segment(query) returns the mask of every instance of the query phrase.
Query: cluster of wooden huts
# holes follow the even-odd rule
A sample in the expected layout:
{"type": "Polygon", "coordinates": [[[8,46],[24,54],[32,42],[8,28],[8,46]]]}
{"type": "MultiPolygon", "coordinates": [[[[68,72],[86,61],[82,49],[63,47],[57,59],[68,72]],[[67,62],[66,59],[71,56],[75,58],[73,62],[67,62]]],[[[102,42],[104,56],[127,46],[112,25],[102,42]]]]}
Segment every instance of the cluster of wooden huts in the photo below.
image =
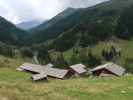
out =
{"type": "Polygon", "coordinates": [[[23,71],[30,72],[34,75],[31,76],[31,79],[35,81],[42,80],[48,80],[48,77],[51,77],[61,79],[65,79],[73,77],[77,77],[82,76],[80,77],[87,76],[89,72],[90,73],[95,76],[107,77],[108,76],[120,76],[124,75],[125,71],[126,70],[122,67],[118,65],[113,63],[109,63],[95,67],[95,68],[88,70],[86,66],[82,64],[76,64],[69,67],[69,69],[62,69],[56,68],[53,64],[41,65],[32,64],[28,63],[25,63],[18,68],[16,69],[19,71],[23,71]]]}

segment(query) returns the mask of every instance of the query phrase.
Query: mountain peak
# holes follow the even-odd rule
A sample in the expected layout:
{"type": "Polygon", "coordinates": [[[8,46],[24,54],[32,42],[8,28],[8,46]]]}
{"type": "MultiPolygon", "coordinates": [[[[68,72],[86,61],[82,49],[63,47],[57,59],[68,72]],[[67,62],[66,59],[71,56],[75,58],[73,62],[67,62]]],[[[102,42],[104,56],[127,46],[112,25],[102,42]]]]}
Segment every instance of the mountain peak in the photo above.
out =
{"type": "MultiPolygon", "coordinates": [[[[18,24],[17,27],[18,27],[24,30],[28,30],[38,26],[39,25],[44,21],[37,20],[33,20],[31,21],[23,22],[18,24]]],[[[46,20],[45,19],[45,21],[46,21],[46,20]]]]}
{"type": "Polygon", "coordinates": [[[57,15],[58,16],[68,16],[76,11],[77,11],[77,9],[69,7],[70,8],[65,9],[64,11],[57,15]]]}

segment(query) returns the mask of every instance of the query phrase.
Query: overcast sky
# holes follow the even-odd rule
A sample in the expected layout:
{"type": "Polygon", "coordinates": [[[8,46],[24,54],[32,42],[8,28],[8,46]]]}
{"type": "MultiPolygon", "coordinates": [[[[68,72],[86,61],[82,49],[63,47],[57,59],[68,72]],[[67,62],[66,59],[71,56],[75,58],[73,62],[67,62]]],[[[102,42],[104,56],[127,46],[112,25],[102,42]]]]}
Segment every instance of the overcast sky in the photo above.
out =
{"type": "Polygon", "coordinates": [[[68,7],[72,7],[76,8],[85,7],[91,6],[104,1],[108,1],[106,0],[0,0],[0,16],[2,16],[9,20],[10,21],[14,23],[19,23],[25,21],[30,21],[35,19],[42,20],[51,18],[60,12],[68,7]]]}

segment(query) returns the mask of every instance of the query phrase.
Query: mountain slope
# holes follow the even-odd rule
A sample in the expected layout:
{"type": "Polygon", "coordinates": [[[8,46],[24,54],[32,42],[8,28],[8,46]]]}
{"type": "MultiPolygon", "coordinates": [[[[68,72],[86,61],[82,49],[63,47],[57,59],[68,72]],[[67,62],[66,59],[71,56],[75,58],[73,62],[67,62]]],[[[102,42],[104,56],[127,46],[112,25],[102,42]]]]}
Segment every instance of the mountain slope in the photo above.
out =
{"type": "MultiPolygon", "coordinates": [[[[118,36],[118,34],[116,33],[118,21],[122,11],[126,9],[124,8],[131,7],[129,6],[133,5],[133,1],[131,0],[114,0],[106,2],[105,2],[90,8],[83,9],[81,15],[80,20],[79,18],[79,23],[68,30],[63,32],[62,34],[55,39],[53,40],[52,45],[49,46],[52,47],[57,50],[62,51],[72,48],[74,46],[79,46],[84,47],[92,45],[98,42],[99,41],[103,41],[111,39],[112,36],[118,36]]],[[[120,38],[122,34],[119,31],[119,36],[120,38]]],[[[131,9],[130,11],[132,11],[131,9]]]]}
{"type": "Polygon", "coordinates": [[[54,49],[53,48],[57,50],[62,51],[72,48],[74,46],[79,46],[84,47],[96,44],[99,41],[103,41],[111,39],[111,37],[116,36],[118,36],[118,34],[116,34],[116,30],[118,23],[118,21],[124,9],[133,5],[133,0],[110,0],[94,6],[92,7],[85,8],[79,9],[74,9],[70,8],[66,10],[52,19],[47,22],[43,24],[42,24],[34,30],[30,40],[34,43],[42,43],[48,41],[46,40],[52,40],[52,42],[50,41],[49,48],[52,49],[54,49]]]}
{"type": "Polygon", "coordinates": [[[133,23],[133,5],[130,7],[129,7],[123,11],[123,14],[122,12],[120,18],[118,22],[117,33],[120,38],[129,39],[131,39],[133,35],[133,27],[132,29],[133,23]]]}
{"type": "Polygon", "coordinates": [[[133,2],[132,0],[112,0],[110,1],[109,1],[99,4],[95,6],[83,9],[77,9],[69,8],[63,12],[47,22],[32,30],[33,34],[31,40],[35,42],[39,42],[40,43],[50,39],[52,39],[57,37],[61,34],[69,30],[74,27],[78,24],[92,20],[96,19],[99,16],[111,16],[112,13],[118,13],[123,9],[126,7],[130,6],[133,2]]]}
{"type": "Polygon", "coordinates": [[[42,23],[42,21],[34,20],[33,21],[25,22],[24,22],[17,24],[17,28],[18,27],[21,29],[25,30],[29,30],[36,27],[42,23]]]}
{"type": "Polygon", "coordinates": [[[8,44],[16,44],[14,45],[21,43],[22,42],[25,37],[26,39],[26,32],[18,28],[14,25],[6,20],[4,18],[0,17],[0,41],[8,44]]]}
{"type": "Polygon", "coordinates": [[[76,24],[74,23],[78,23],[78,14],[77,10],[72,8],[69,8],[67,9],[63,12],[56,16],[52,19],[48,21],[43,24],[42,24],[36,28],[35,28],[30,31],[34,34],[31,36],[31,40],[35,42],[42,42],[47,40],[50,39],[57,37],[61,33],[68,30],[70,28],[74,25],[76,24]],[[71,15],[74,13],[75,13],[75,16],[71,15]]]}

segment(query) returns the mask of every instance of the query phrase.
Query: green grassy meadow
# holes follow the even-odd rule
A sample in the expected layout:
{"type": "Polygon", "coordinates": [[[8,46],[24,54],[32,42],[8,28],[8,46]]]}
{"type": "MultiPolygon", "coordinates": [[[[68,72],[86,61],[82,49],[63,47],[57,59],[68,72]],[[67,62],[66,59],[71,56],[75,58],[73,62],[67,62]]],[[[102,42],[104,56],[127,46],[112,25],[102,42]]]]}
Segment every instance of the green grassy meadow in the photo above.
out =
{"type": "Polygon", "coordinates": [[[6,68],[1,68],[0,71],[0,100],[133,100],[133,76],[131,75],[125,76],[118,78],[117,77],[103,78],[90,77],[82,78],[78,78],[66,80],[51,79],[50,78],[48,82],[43,81],[39,82],[32,82],[30,79],[31,74],[22,72],[18,72],[14,69],[6,68]]]}
{"type": "MultiPolygon", "coordinates": [[[[89,76],[91,77],[81,78],[74,78],[66,80],[62,80],[54,79],[49,78],[48,82],[42,81],[38,82],[34,82],[30,79],[31,75],[30,73],[20,72],[16,71],[17,66],[18,67],[25,62],[31,62],[31,60],[27,58],[28,59],[18,58],[10,58],[2,56],[0,56],[0,100],[133,100],[133,75],[128,75],[121,77],[100,78],[89,76]]],[[[116,43],[117,46],[118,44],[121,49],[122,47],[122,56],[119,62],[123,63],[123,62],[126,58],[130,58],[133,59],[133,52],[132,54],[133,48],[133,41],[120,41],[116,43]]],[[[107,50],[111,43],[103,43],[101,42],[93,48],[93,53],[94,53],[100,56],[101,48],[107,48],[107,50]]],[[[71,55],[71,50],[68,51],[64,53],[64,54],[67,60],[71,55]]]]}
{"type": "MultiPolygon", "coordinates": [[[[133,60],[133,39],[132,41],[120,40],[118,40],[118,39],[113,41],[107,42],[103,41],[105,42],[100,42],[96,45],[92,47],[91,48],[92,53],[95,55],[99,56],[101,59],[101,53],[103,49],[107,49],[106,50],[110,49],[110,48],[113,44],[115,47],[120,49],[122,54],[120,58],[115,60],[114,62],[115,62],[120,65],[125,67],[127,66],[124,66],[126,60],[129,59],[133,60]]],[[[70,58],[72,54],[72,50],[67,50],[69,51],[64,52],[65,59],[70,59],[70,58]]],[[[131,65],[133,65],[132,63],[131,65]]]]}

